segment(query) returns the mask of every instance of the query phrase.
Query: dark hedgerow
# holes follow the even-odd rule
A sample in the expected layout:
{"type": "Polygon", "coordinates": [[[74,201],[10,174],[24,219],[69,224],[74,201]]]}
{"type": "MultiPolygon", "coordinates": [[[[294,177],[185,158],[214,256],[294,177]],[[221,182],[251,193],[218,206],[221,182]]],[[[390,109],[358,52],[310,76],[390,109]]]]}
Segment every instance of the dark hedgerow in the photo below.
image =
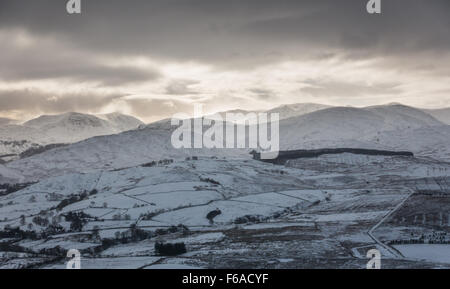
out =
{"type": "Polygon", "coordinates": [[[155,252],[157,255],[164,256],[174,256],[186,253],[187,252],[186,247],[184,243],[175,243],[173,244],[169,243],[165,244],[161,242],[156,242],[155,245],[155,252]]]}
{"type": "Polygon", "coordinates": [[[217,181],[213,179],[209,178],[204,178],[200,177],[200,181],[205,182],[212,183],[210,184],[217,185],[221,185],[220,182],[217,181]]]}

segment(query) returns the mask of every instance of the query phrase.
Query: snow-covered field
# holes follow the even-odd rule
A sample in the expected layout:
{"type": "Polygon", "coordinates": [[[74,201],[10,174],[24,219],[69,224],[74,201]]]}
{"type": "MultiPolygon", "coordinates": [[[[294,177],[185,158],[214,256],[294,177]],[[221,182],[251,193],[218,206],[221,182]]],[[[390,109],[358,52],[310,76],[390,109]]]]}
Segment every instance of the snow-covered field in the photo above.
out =
{"type": "MultiPolygon", "coordinates": [[[[82,268],[366,268],[365,252],[371,248],[377,248],[383,253],[383,268],[432,268],[449,266],[441,255],[448,254],[449,244],[432,245],[426,244],[402,245],[411,238],[420,238],[421,234],[439,235],[448,232],[450,227],[445,215],[450,209],[450,163],[446,162],[450,148],[449,126],[419,110],[397,105],[359,109],[353,108],[283,107],[277,108],[290,114],[281,121],[281,145],[288,148],[352,147],[412,150],[416,157],[354,155],[349,153],[291,160],[282,166],[253,160],[246,149],[226,150],[175,150],[170,143],[171,128],[165,121],[114,135],[94,137],[78,143],[54,149],[0,166],[0,183],[31,181],[25,188],[13,189],[6,187],[0,190],[0,268],[64,268],[68,248],[82,251],[82,268]],[[156,242],[185,244],[186,252],[176,256],[160,255],[155,248],[156,242]]],[[[32,122],[34,126],[47,126],[48,118],[32,122]]],[[[122,124],[118,115],[108,117],[122,124]]]]}
{"type": "MultiPolygon", "coordinates": [[[[65,230],[45,239],[3,239],[32,252],[58,247],[64,250],[75,248],[83,252],[84,268],[218,268],[230,266],[274,266],[282,268],[299,267],[298,258],[315,258],[310,267],[328,267],[327,258],[341,258],[348,268],[363,266],[364,246],[379,246],[393,265],[418,259],[405,253],[405,261],[396,257],[378,245],[367,232],[388,214],[412,192],[421,171],[435,171],[434,177],[426,183],[431,187],[438,176],[444,178],[449,165],[441,162],[418,159],[364,157],[345,154],[341,156],[323,156],[315,160],[309,159],[306,167],[301,162],[282,167],[253,160],[221,159],[200,156],[198,160],[176,160],[172,163],[150,167],[132,167],[119,170],[106,170],[89,173],[74,173],[45,179],[22,190],[0,197],[0,226],[4,231],[9,227],[18,227],[25,231],[43,232],[51,224],[61,226],[65,230]],[[153,238],[114,244],[102,250],[101,239],[114,240],[129,233],[133,224],[139,229],[155,234],[153,238]],[[173,243],[184,242],[188,252],[178,257],[157,256],[154,247],[157,241],[173,243]],[[71,230],[71,222],[63,219],[69,212],[82,212],[89,216],[80,232],[71,230]],[[332,173],[333,164],[337,162],[346,163],[345,173],[332,173]],[[82,194],[86,197],[57,208],[63,200],[82,194]],[[210,222],[206,217],[208,213],[218,209],[222,212],[210,222]],[[181,224],[189,231],[167,230],[181,224]],[[49,224],[37,224],[36,217],[47,220],[49,224]],[[98,237],[93,237],[93,231],[98,231],[98,237]]],[[[14,258],[4,262],[4,267],[13,266],[18,261],[14,258]]],[[[59,261],[43,268],[60,268],[65,266],[59,261]]],[[[415,260],[417,267],[428,267],[428,262],[415,260]]],[[[432,263],[438,261],[427,259],[432,263]]]]}
{"type": "Polygon", "coordinates": [[[410,244],[406,245],[395,245],[394,247],[402,253],[405,257],[418,260],[424,260],[432,262],[445,263],[450,263],[450,245],[438,244],[410,244]]]}

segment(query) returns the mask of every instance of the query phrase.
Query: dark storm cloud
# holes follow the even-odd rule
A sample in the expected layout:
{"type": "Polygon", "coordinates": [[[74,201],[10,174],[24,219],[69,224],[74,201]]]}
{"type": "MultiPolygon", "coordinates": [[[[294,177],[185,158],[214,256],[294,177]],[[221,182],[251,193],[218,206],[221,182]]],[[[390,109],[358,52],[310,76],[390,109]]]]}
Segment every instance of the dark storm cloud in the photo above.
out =
{"type": "MultiPolygon", "coordinates": [[[[65,12],[67,0],[0,0],[0,90],[0,111],[6,116],[36,112],[94,111],[127,107],[139,116],[147,117],[151,113],[165,117],[176,112],[190,110],[190,102],[204,102],[210,109],[237,106],[248,110],[263,103],[292,102],[290,93],[299,91],[298,80],[313,78],[298,94],[317,97],[322,102],[339,99],[351,105],[358,98],[372,100],[401,93],[400,99],[415,100],[411,95],[425,95],[437,89],[447,89],[445,84],[450,65],[450,0],[382,0],[382,15],[369,15],[365,9],[368,0],[101,0],[82,0],[82,15],[70,15],[65,12]],[[130,99],[115,95],[102,95],[103,91],[123,92],[132,97],[147,95],[147,99],[130,99]],[[165,93],[172,100],[151,99],[165,93]],[[67,93],[52,96],[46,89],[67,93]],[[79,87],[85,87],[86,94],[77,93],[79,87]],[[48,80],[49,86],[44,81],[20,82],[24,80],[48,80]],[[198,85],[191,78],[197,78],[202,84],[198,85]],[[346,83],[345,75],[353,75],[346,83]]],[[[443,102],[441,95],[432,95],[433,102],[443,102]]]]}
{"type": "Polygon", "coordinates": [[[197,60],[225,64],[236,60],[248,66],[289,56],[311,54],[315,50],[319,55],[335,50],[344,50],[350,54],[360,55],[365,52],[372,54],[389,53],[400,54],[406,51],[441,50],[449,51],[450,47],[450,0],[382,0],[382,15],[369,15],[365,10],[366,0],[310,0],[306,1],[266,0],[160,0],[130,1],[110,0],[82,1],[83,15],[66,15],[65,10],[66,1],[58,0],[50,1],[2,0],[0,6],[0,28],[22,27],[39,35],[49,35],[82,48],[120,54],[141,55],[182,60],[197,60]]]}
{"type": "Polygon", "coordinates": [[[122,95],[94,95],[90,93],[85,93],[51,94],[33,90],[28,90],[20,90],[0,91],[0,112],[17,111],[25,111],[33,113],[60,113],[70,111],[81,111],[94,112],[99,110],[113,101],[122,97],[122,95]]]}

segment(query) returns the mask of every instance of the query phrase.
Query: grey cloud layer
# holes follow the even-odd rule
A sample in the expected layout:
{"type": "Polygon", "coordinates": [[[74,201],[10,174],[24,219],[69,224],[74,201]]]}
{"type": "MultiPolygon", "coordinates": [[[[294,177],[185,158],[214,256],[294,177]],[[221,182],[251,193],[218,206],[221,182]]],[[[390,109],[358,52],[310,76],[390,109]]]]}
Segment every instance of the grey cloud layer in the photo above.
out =
{"type": "MultiPolygon", "coordinates": [[[[157,99],[127,99],[126,95],[116,94],[94,94],[90,92],[82,93],[49,94],[45,92],[33,90],[7,90],[5,91],[0,91],[0,114],[5,112],[16,111],[25,111],[30,115],[61,113],[72,111],[78,111],[92,113],[97,113],[107,106],[114,102],[118,103],[122,106],[128,107],[133,115],[154,121],[179,112],[191,113],[193,106],[182,101],[170,99],[165,100],[157,99]]],[[[4,124],[10,121],[5,118],[0,118],[0,124],[4,124]]]]}
{"type": "MultiPolygon", "coordinates": [[[[154,80],[160,77],[160,73],[155,69],[141,69],[136,67],[126,66],[109,66],[101,62],[97,57],[99,55],[89,51],[79,49],[75,49],[67,44],[65,45],[50,37],[41,38],[32,35],[32,40],[22,40],[30,42],[19,47],[13,35],[23,34],[22,30],[16,29],[6,33],[3,30],[3,38],[0,38],[2,50],[0,54],[0,79],[10,81],[70,78],[76,81],[90,81],[99,82],[103,85],[112,86],[116,86],[129,83],[154,80]]],[[[29,37],[28,34],[22,37],[29,37]]]]}
{"type": "Polygon", "coordinates": [[[310,0],[306,1],[290,0],[226,0],[160,0],[132,1],[108,0],[82,1],[84,12],[81,16],[68,16],[65,12],[65,1],[55,0],[40,1],[2,0],[0,7],[0,27],[22,26],[38,34],[53,35],[80,47],[123,54],[143,55],[188,60],[216,61],[225,64],[233,59],[250,64],[286,56],[310,54],[312,48],[327,50],[352,50],[356,53],[401,53],[407,51],[450,50],[450,0],[407,0],[383,1],[383,16],[368,15],[365,11],[366,0],[310,0]]]}
{"type": "Polygon", "coordinates": [[[401,91],[398,87],[399,84],[393,83],[387,83],[372,85],[361,83],[349,83],[328,81],[312,80],[308,80],[304,82],[308,86],[301,89],[301,92],[310,94],[315,97],[360,97],[365,95],[372,96],[387,94],[397,94],[401,92],[401,91]]]}
{"type": "Polygon", "coordinates": [[[200,83],[198,82],[200,81],[181,79],[177,79],[179,80],[173,80],[167,85],[166,89],[166,93],[170,95],[182,95],[193,94],[197,94],[198,92],[190,88],[190,86],[200,83]]]}
{"type": "MultiPolygon", "coordinates": [[[[142,56],[164,66],[165,60],[180,64],[199,62],[211,68],[207,73],[236,72],[251,73],[264,65],[277,64],[282,60],[305,60],[313,68],[316,62],[337,58],[337,65],[357,60],[378,59],[371,68],[382,75],[384,70],[404,70],[416,75],[415,80],[443,79],[450,72],[450,0],[382,0],[382,15],[368,15],[365,10],[366,0],[111,0],[81,0],[83,13],[79,15],[68,15],[65,10],[66,0],[0,0],[0,81],[15,85],[21,81],[50,79],[59,82],[61,78],[74,82],[95,82],[118,94],[106,94],[93,90],[82,94],[71,91],[54,96],[42,90],[26,89],[19,85],[17,90],[0,90],[0,112],[21,111],[29,113],[54,113],[72,110],[97,111],[113,103],[124,102],[137,116],[158,115],[164,117],[176,112],[189,110],[192,101],[226,107],[229,103],[293,102],[293,98],[285,99],[277,84],[286,84],[284,75],[274,80],[270,70],[264,70],[271,85],[258,81],[239,86],[241,80],[229,81],[230,87],[215,90],[222,79],[218,77],[209,81],[187,73],[165,74],[164,67],[121,65],[116,60],[142,56]],[[19,35],[21,30],[33,36],[33,43],[18,47],[11,35],[19,35]],[[123,94],[147,95],[147,99],[124,99],[123,94]],[[152,93],[167,96],[170,100],[153,99],[152,93]],[[134,84],[143,85],[141,91],[133,92],[134,84]],[[159,83],[154,86],[146,86],[148,82],[159,83]]],[[[314,80],[297,79],[295,85],[307,83],[308,87],[292,88],[299,96],[294,101],[302,101],[303,95],[326,99],[340,100],[398,94],[401,90],[393,78],[369,84],[360,79],[342,83],[342,78],[322,79],[316,75],[314,80]]],[[[431,95],[432,102],[445,101],[431,95]]],[[[410,79],[402,79],[403,84],[410,84],[410,79]]],[[[441,90],[449,88],[438,85],[436,89],[441,90]]]]}
{"type": "Polygon", "coordinates": [[[48,113],[60,113],[70,111],[81,111],[94,112],[99,110],[113,101],[123,97],[120,95],[94,95],[90,93],[81,93],[73,94],[69,93],[61,95],[50,94],[33,90],[12,90],[10,91],[0,91],[0,112],[17,111],[26,111],[33,114],[48,113]]]}

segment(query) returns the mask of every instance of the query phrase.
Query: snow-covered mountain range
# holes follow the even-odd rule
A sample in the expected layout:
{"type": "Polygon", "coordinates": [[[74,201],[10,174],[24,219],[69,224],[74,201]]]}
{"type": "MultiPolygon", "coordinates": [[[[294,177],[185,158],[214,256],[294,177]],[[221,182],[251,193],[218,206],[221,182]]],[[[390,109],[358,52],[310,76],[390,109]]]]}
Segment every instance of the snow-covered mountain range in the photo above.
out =
{"type": "Polygon", "coordinates": [[[280,143],[282,149],[292,149],[330,147],[353,147],[404,150],[409,150],[419,155],[428,156],[444,160],[450,160],[450,127],[419,109],[397,104],[363,108],[335,107],[318,111],[298,117],[291,118],[280,122],[280,143]]]}
{"type": "Polygon", "coordinates": [[[292,104],[282,105],[272,109],[271,109],[265,112],[270,113],[278,113],[280,117],[280,119],[285,119],[298,116],[304,115],[310,113],[327,108],[330,108],[331,106],[321,104],[309,103],[298,103],[296,104],[292,104]]]}
{"type": "Polygon", "coordinates": [[[31,148],[36,148],[42,145],[61,143],[71,143],[90,138],[95,136],[115,134],[124,131],[135,129],[143,123],[139,120],[131,116],[115,113],[100,115],[93,115],[71,112],[57,115],[44,115],[21,124],[9,124],[13,121],[3,122],[6,124],[0,126],[0,155],[19,154],[31,148]]]}
{"type": "MultiPolygon", "coordinates": [[[[319,107],[308,104],[303,107],[297,104],[293,110],[285,107],[276,108],[281,112],[286,111],[291,115],[294,110],[300,114],[289,118],[280,117],[280,146],[281,150],[292,149],[311,149],[329,147],[351,147],[402,150],[408,150],[418,155],[450,161],[450,127],[422,110],[398,104],[393,104],[363,108],[343,107],[329,107],[308,113],[303,113],[319,107]]],[[[152,161],[167,158],[184,158],[191,155],[244,158],[249,158],[249,149],[176,149],[172,147],[170,139],[174,129],[167,120],[140,127],[142,128],[112,135],[98,136],[67,146],[57,148],[29,157],[9,163],[8,167],[28,177],[42,177],[74,172],[86,172],[98,169],[114,169],[133,166],[152,161]]],[[[113,128],[106,121],[95,117],[80,118],[79,114],[58,115],[58,123],[62,123],[67,132],[79,133],[78,127],[89,127],[83,137],[113,128]]],[[[27,128],[43,129],[48,135],[57,136],[63,134],[63,130],[47,117],[42,117],[27,123],[27,128]]]]}
{"type": "MultiPolygon", "coordinates": [[[[332,147],[375,148],[412,151],[416,156],[373,156],[348,153],[323,155],[313,158],[294,159],[282,166],[250,159],[249,149],[175,149],[170,142],[174,128],[168,119],[118,133],[97,136],[67,145],[40,151],[27,157],[0,165],[0,229],[3,233],[2,241],[12,244],[0,258],[0,268],[64,268],[61,258],[49,259],[55,256],[66,256],[67,250],[75,248],[83,251],[83,268],[157,268],[176,265],[214,268],[227,267],[239,260],[245,260],[245,264],[274,264],[278,268],[292,268],[312,259],[305,267],[326,267],[331,257],[342,268],[359,268],[367,263],[366,250],[376,248],[382,252],[385,268],[400,266],[424,268],[449,265],[450,260],[434,256],[448,256],[450,247],[440,247],[438,255],[432,252],[424,255],[430,262],[418,261],[408,249],[398,243],[436,233],[429,228],[446,228],[450,222],[448,195],[450,163],[450,126],[422,110],[398,104],[360,108],[348,107],[326,107],[314,109],[309,105],[277,108],[280,113],[280,149],[302,149],[332,147]],[[159,255],[155,245],[157,241],[186,244],[188,254],[167,258],[159,255]],[[211,220],[207,216],[214,211],[222,212],[211,220]]],[[[134,119],[115,114],[95,117],[76,114],[67,114],[62,116],[42,117],[22,125],[7,125],[18,137],[27,128],[28,137],[38,140],[46,132],[45,137],[60,137],[63,133],[87,136],[92,133],[125,129],[134,119]]]]}
{"type": "Polygon", "coordinates": [[[69,143],[78,141],[89,138],[94,136],[112,134],[136,128],[143,123],[134,117],[117,113],[98,115],[98,116],[73,112],[57,115],[44,115],[26,122],[22,125],[25,127],[29,127],[37,129],[55,142],[69,143]]]}
{"type": "Polygon", "coordinates": [[[331,106],[321,104],[309,103],[295,103],[293,104],[287,104],[283,105],[267,110],[247,110],[237,109],[220,112],[213,115],[206,116],[206,118],[217,119],[218,114],[222,119],[226,119],[227,114],[234,114],[241,117],[237,117],[235,123],[243,123],[246,121],[255,120],[255,114],[262,113],[279,113],[279,119],[281,120],[303,115],[316,111],[331,107],[331,106]]]}

